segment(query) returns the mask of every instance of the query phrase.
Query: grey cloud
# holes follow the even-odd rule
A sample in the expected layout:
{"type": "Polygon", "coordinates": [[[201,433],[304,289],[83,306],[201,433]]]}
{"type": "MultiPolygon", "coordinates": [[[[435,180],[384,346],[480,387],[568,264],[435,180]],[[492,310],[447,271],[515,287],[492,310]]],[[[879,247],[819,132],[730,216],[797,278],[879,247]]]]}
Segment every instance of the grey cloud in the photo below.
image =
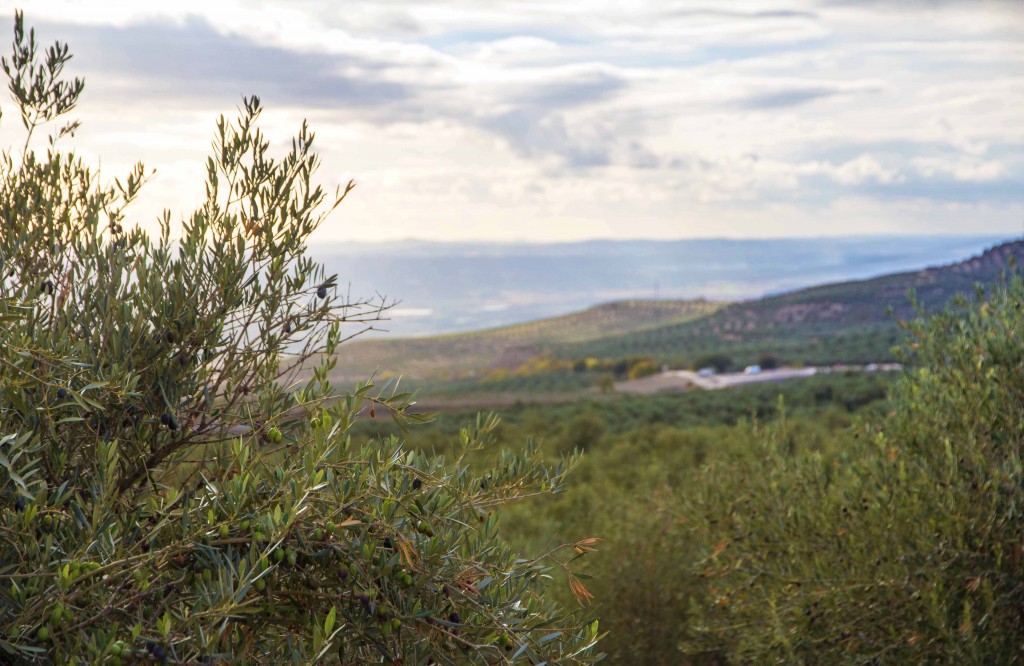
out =
{"type": "Polygon", "coordinates": [[[820,86],[818,87],[807,87],[789,88],[754,94],[739,101],[739,107],[747,109],[771,109],[791,107],[801,105],[815,100],[835,96],[843,93],[839,90],[831,87],[820,86]]]}
{"type": "Polygon", "coordinates": [[[514,150],[525,156],[554,155],[561,156],[569,167],[582,168],[608,165],[611,161],[610,151],[612,138],[602,131],[589,128],[572,127],[564,118],[563,112],[573,107],[601,101],[626,88],[627,82],[622,78],[603,71],[591,71],[567,74],[562,79],[522,87],[504,92],[505,101],[513,106],[512,110],[484,117],[481,123],[484,128],[497,133],[507,139],[514,150]]]}
{"type": "Polygon", "coordinates": [[[657,155],[652,152],[641,143],[637,141],[631,141],[629,147],[629,163],[633,168],[642,169],[652,169],[660,166],[660,160],[657,155]]]}
{"type": "Polygon", "coordinates": [[[484,127],[506,138],[517,152],[527,157],[549,154],[557,155],[565,159],[568,166],[579,168],[605,166],[611,162],[607,140],[585,140],[572,136],[565,121],[560,115],[548,114],[534,110],[522,109],[501,114],[482,121],[484,127]]]}
{"type": "Polygon", "coordinates": [[[186,99],[236,97],[249,94],[278,95],[318,108],[379,106],[409,100],[414,92],[406,86],[340,73],[343,67],[350,66],[370,73],[383,65],[357,57],[303,53],[262,45],[240,37],[222,35],[203,19],[191,18],[182,26],[149,23],[125,28],[55,24],[43,25],[39,31],[44,36],[53,34],[69,44],[79,67],[145,78],[147,84],[139,87],[139,94],[186,99]]]}
{"type": "Polygon", "coordinates": [[[563,108],[603,100],[626,87],[626,80],[604,72],[588,72],[560,81],[533,85],[512,96],[517,104],[533,107],[552,107],[563,108]]]}
{"type": "Polygon", "coordinates": [[[70,44],[77,66],[101,75],[108,72],[141,80],[136,95],[170,103],[191,104],[200,99],[237,101],[241,95],[256,94],[271,101],[275,96],[311,108],[353,110],[367,122],[422,121],[440,117],[478,125],[507,139],[515,150],[524,155],[560,154],[570,166],[583,167],[609,164],[609,150],[578,137],[560,114],[565,109],[604,100],[626,87],[627,81],[604,70],[574,71],[542,82],[493,91],[497,101],[513,110],[494,115],[467,106],[443,84],[404,84],[379,81],[379,73],[392,63],[359,56],[299,52],[263,45],[241,37],[221,34],[207,21],[192,17],[182,25],[148,23],[126,27],[43,24],[38,31],[44,36],[53,35],[70,44]]]}
{"type": "Polygon", "coordinates": [[[768,19],[791,18],[803,18],[816,19],[820,16],[816,12],[800,10],[768,10],[747,12],[713,9],[690,9],[670,12],[666,16],[679,17],[691,17],[731,19],[768,19]]]}

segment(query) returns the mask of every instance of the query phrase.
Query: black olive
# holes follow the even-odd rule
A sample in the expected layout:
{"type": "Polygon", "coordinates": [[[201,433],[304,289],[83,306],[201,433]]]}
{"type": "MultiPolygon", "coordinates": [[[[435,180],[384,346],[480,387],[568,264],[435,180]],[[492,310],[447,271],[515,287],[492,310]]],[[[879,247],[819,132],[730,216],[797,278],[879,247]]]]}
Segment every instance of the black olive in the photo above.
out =
{"type": "Polygon", "coordinates": [[[162,645],[149,642],[147,645],[147,651],[151,654],[154,659],[158,660],[162,660],[166,658],[166,648],[162,645]]]}

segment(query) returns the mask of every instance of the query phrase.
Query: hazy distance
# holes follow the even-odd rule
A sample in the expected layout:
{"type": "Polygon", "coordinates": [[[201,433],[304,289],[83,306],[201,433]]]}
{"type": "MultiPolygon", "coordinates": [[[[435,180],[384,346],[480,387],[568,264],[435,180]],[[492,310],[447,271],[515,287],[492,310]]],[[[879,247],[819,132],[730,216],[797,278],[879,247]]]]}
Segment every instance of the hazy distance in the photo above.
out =
{"type": "Polygon", "coordinates": [[[422,335],[484,328],[562,314],[612,300],[652,298],[738,300],[829,282],[864,278],[960,261],[1008,238],[974,235],[929,237],[889,236],[758,240],[600,241],[555,244],[465,243],[430,243],[418,242],[329,244],[311,250],[355,297],[381,294],[401,302],[390,311],[390,321],[379,323],[389,337],[422,335]]]}

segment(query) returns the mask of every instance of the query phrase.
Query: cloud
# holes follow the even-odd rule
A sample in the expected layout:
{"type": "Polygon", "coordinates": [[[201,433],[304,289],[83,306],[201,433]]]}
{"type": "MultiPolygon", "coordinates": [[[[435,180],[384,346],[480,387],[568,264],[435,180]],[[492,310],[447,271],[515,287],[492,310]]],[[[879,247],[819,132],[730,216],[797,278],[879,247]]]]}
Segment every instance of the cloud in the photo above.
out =
{"type": "Polygon", "coordinates": [[[736,235],[805,230],[836,202],[860,202],[834,219],[848,233],[881,225],[896,228],[905,214],[920,228],[958,206],[971,207],[973,224],[1002,228],[1020,208],[1020,184],[1024,179],[1024,127],[1017,118],[1024,105],[1024,4],[1011,2],[859,3],[783,0],[718,4],[695,0],[610,5],[598,0],[575,3],[464,0],[325,3],[314,0],[186,0],[165,4],[34,0],[28,16],[44,37],[69,41],[76,56],[70,71],[87,75],[83,147],[112,165],[133,147],[146,147],[173,188],[195,176],[175,171],[208,145],[212,109],[230,112],[243,94],[259,93],[270,110],[263,120],[284,137],[302,116],[311,116],[324,150],[325,172],[332,180],[355,175],[362,184],[350,208],[375,223],[352,234],[456,237],[468,225],[480,237],[510,233],[574,235],[681,235],[711,231],[736,235]]]}
{"type": "Polygon", "coordinates": [[[842,92],[834,88],[823,86],[813,87],[789,88],[758,93],[748,96],[740,102],[740,107],[752,109],[772,109],[796,106],[815,100],[830,97],[840,94],[842,92]]]}
{"type": "Polygon", "coordinates": [[[146,23],[126,27],[104,26],[43,25],[47,34],[58,34],[73,46],[85,66],[101,75],[112,74],[128,79],[135,94],[160,99],[234,98],[255,93],[287,99],[293,104],[318,107],[339,106],[364,108],[391,104],[414,97],[414,90],[408,86],[383,80],[376,74],[383,64],[351,55],[327,55],[299,52],[259,44],[243,38],[222,34],[201,18],[190,17],[182,25],[146,23]]]}

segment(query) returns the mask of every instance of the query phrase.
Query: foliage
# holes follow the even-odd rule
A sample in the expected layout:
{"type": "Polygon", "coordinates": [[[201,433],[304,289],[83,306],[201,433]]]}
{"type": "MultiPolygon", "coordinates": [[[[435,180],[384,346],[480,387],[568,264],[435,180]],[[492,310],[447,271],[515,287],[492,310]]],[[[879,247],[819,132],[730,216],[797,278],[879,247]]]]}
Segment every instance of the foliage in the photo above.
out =
{"type": "MultiPolygon", "coordinates": [[[[852,414],[880,412],[887,408],[887,390],[897,378],[897,373],[837,372],[779,382],[750,383],[723,390],[697,391],[643,395],[619,394],[559,403],[516,403],[500,409],[501,421],[495,433],[500,441],[510,446],[531,436],[544,441],[546,451],[570,450],[574,447],[570,424],[580,420],[597,420],[601,431],[617,438],[651,425],[683,429],[701,426],[731,426],[749,420],[770,421],[778,417],[780,395],[789,415],[846,427],[852,414]]],[[[466,422],[475,418],[476,409],[466,408],[440,412],[432,422],[410,429],[407,445],[423,450],[445,450],[466,422]]],[[[390,421],[379,419],[361,419],[353,425],[352,434],[359,437],[385,437],[401,434],[401,429],[390,421]]],[[[586,448],[599,452],[598,442],[591,442],[586,448]]],[[[612,442],[601,442],[602,447],[612,442]]]]}
{"type": "Polygon", "coordinates": [[[527,496],[558,493],[575,458],[549,467],[532,444],[521,454],[499,452],[488,467],[470,470],[463,458],[491,441],[492,421],[462,431],[453,458],[406,450],[398,439],[356,440],[349,432],[361,407],[386,411],[401,422],[424,420],[407,412],[409,396],[366,385],[340,397],[327,380],[345,323],[372,321],[387,304],[338,301],[334,278],[305,256],[307,239],[352,186],[330,197],[310,181],[318,165],[311,133],[304,125],[284,158],[273,158],[258,126],[259,100],[247,99],[236,123],[220,119],[207,168],[206,200],[181,226],[180,239],[171,241],[171,214],[164,213],[158,238],[124,226],[126,209],[147,179],[142,164],[109,186],[58,140],[74,133],[74,122],[55,132],[45,153],[32,148],[33,132],[75,106],[82,82],[62,83],[61,72],[71,55],[59,42],[42,56],[18,13],[15,22],[15,55],[3,64],[28,137],[22,151],[5,150],[0,173],[0,636],[3,662],[169,662],[490,663],[510,661],[591,662],[598,628],[544,597],[544,580],[574,552],[556,544],[538,558],[520,558],[498,538],[495,508],[527,496]]]}
{"type": "MultiPolygon", "coordinates": [[[[505,410],[498,437],[514,439],[526,430],[542,435],[555,450],[587,441],[588,454],[577,470],[572,490],[537,506],[505,512],[506,530],[520,544],[541,549],[552,532],[605,537],[601,559],[584,558],[578,575],[594,576],[589,585],[608,637],[601,643],[614,663],[1013,663],[1024,643],[1024,561],[1020,506],[1024,505],[1021,450],[1024,427],[1024,282],[1016,276],[1006,285],[978,291],[951,309],[904,325],[909,341],[902,358],[909,370],[896,381],[876,373],[824,375],[793,382],[678,395],[622,397],[560,405],[525,405],[505,410]]],[[[462,414],[445,415],[414,436],[417,447],[440,446],[462,414]]]]}
{"type": "Polygon", "coordinates": [[[716,354],[710,354],[699,357],[690,365],[693,370],[699,370],[705,368],[711,368],[720,373],[725,373],[736,366],[732,358],[723,354],[718,353],[716,354]]]}
{"type": "MultiPolygon", "coordinates": [[[[600,558],[583,558],[579,570],[594,596],[595,611],[608,634],[600,643],[610,663],[678,664],[705,658],[679,649],[692,639],[690,603],[704,603],[709,581],[696,571],[695,560],[703,556],[704,541],[689,530],[683,512],[686,497],[703,478],[702,468],[724,466],[757,454],[756,442],[777,432],[780,414],[780,396],[784,396],[787,451],[814,451],[834,459],[855,444],[864,427],[859,422],[887,409],[885,391],[894,378],[884,374],[840,373],[781,383],[754,384],[726,390],[640,396],[621,395],[606,400],[556,404],[524,405],[502,409],[502,421],[494,433],[500,442],[514,443],[530,432],[543,439],[546,451],[587,450],[566,493],[537,503],[513,507],[504,512],[504,534],[522,549],[536,550],[551,546],[551,534],[603,536],[600,558]]],[[[444,450],[470,412],[441,413],[436,421],[410,430],[408,444],[422,450],[444,450]]],[[[354,425],[354,433],[388,433],[394,427],[366,419],[354,425]]],[[[570,602],[564,586],[558,585],[550,593],[570,602]]],[[[711,650],[705,660],[711,663],[722,654],[711,650]]]]}
{"type": "Polygon", "coordinates": [[[1024,467],[1021,459],[1024,427],[1024,312],[1024,284],[1017,276],[1007,285],[976,293],[976,301],[908,325],[911,338],[906,360],[918,366],[896,386],[892,412],[874,431],[842,455],[838,464],[816,454],[794,455],[784,447],[784,430],[762,441],[758,454],[709,471],[685,501],[693,538],[703,544],[693,569],[714,584],[714,593],[693,609],[697,634],[688,649],[723,651],[731,661],[809,663],[921,662],[1012,663],[1024,642],[1024,534],[1019,511],[1024,498],[1024,467]]]}

